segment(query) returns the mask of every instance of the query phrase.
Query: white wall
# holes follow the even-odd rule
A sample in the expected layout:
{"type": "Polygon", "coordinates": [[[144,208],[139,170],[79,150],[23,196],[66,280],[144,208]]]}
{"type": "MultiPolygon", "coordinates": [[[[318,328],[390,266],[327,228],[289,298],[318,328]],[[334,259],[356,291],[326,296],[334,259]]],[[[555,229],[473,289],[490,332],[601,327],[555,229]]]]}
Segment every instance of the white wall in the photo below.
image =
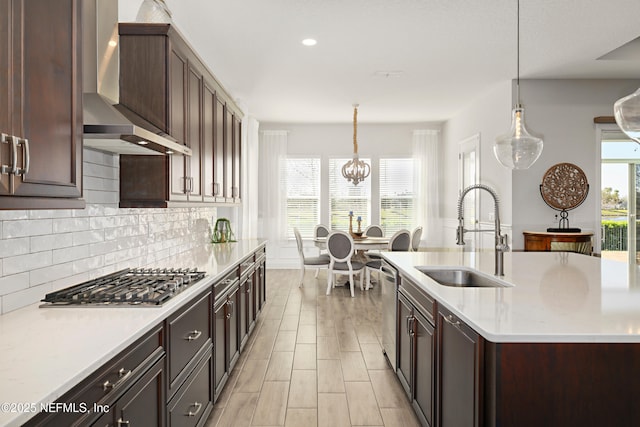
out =
{"type": "MultiPolygon", "coordinates": [[[[511,199],[511,172],[499,164],[493,155],[493,142],[497,136],[507,131],[510,125],[511,99],[511,82],[505,82],[492,87],[479,97],[471,101],[468,106],[446,122],[443,128],[443,146],[441,190],[441,216],[444,220],[444,232],[443,247],[455,247],[455,227],[457,223],[457,205],[459,184],[458,155],[460,142],[476,134],[480,134],[480,182],[495,189],[500,198],[500,213],[503,226],[503,232],[508,230],[512,220],[511,199]]],[[[480,219],[482,228],[492,228],[493,224],[489,219],[489,213],[493,211],[493,200],[487,192],[477,192],[480,199],[480,219]]],[[[483,235],[481,247],[487,247],[483,242],[492,242],[492,235],[486,240],[483,235]]]]}
{"type": "MultiPolygon", "coordinates": [[[[570,226],[580,227],[585,231],[599,232],[597,199],[594,192],[599,192],[599,148],[593,117],[613,115],[613,103],[619,98],[636,90],[640,84],[639,80],[568,80],[520,80],[521,100],[525,106],[526,122],[530,131],[544,138],[544,148],[540,159],[528,170],[512,172],[500,165],[493,155],[492,146],[496,136],[506,132],[510,125],[511,108],[515,102],[515,90],[511,81],[498,85],[487,91],[485,95],[471,102],[467,108],[446,122],[443,128],[444,149],[443,202],[442,213],[445,220],[446,233],[451,234],[457,215],[456,209],[458,180],[457,163],[458,142],[476,133],[481,134],[481,182],[495,188],[502,199],[501,216],[504,224],[512,228],[512,249],[522,250],[524,246],[522,230],[540,230],[557,226],[556,211],[548,207],[540,197],[539,186],[546,170],[557,163],[568,162],[578,165],[585,173],[590,183],[590,193],[583,205],[570,212],[570,226]]],[[[482,196],[481,209],[481,222],[489,224],[488,214],[491,210],[491,198],[481,192],[482,196]]],[[[445,246],[450,242],[445,238],[445,246]]]]}
{"type": "MultiPolygon", "coordinates": [[[[353,124],[340,124],[279,123],[267,123],[261,122],[259,131],[272,130],[288,130],[288,154],[295,155],[315,155],[321,157],[325,165],[330,157],[351,157],[353,152],[353,124]]],[[[441,125],[437,123],[372,124],[358,122],[358,152],[361,158],[371,158],[374,164],[380,157],[399,156],[412,156],[412,132],[417,129],[440,129],[441,125]]],[[[298,268],[299,262],[295,240],[282,245],[275,245],[271,242],[268,246],[269,268],[298,268]]],[[[310,256],[317,253],[311,242],[304,242],[310,256]]],[[[328,212],[325,212],[323,221],[328,222],[328,212]]],[[[328,200],[328,193],[323,197],[328,200]]],[[[259,236],[264,236],[259,230],[259,236]]]]}
{"type": "Polygon", "coordinates": [[[556,211],[546,205],[539,194],[539,185],[545,172],[552,166],[558,163],[567,162],[575,164],[585,172],[590,185],[589,195],[583,204],[569,213],[570,225],[598,234],[600,229],[597,203],[600,186],[596,180],[599,175],[600,163],[600,147],[596,139],[596,129],[592,119],[598,116],[613,116],[613,103],[620,98],[635,91],[640,85],[640,80],[583,80],[521,80],[521,97],[526,110],[526,120],[530,130],[543,137],[544,143],[543,153],[536,163],[528,170],[514,172],[512,204],[513,214],[514,248],[523,248],[522,230],[545,230],[549,227],[557,227],[556,211]]]}

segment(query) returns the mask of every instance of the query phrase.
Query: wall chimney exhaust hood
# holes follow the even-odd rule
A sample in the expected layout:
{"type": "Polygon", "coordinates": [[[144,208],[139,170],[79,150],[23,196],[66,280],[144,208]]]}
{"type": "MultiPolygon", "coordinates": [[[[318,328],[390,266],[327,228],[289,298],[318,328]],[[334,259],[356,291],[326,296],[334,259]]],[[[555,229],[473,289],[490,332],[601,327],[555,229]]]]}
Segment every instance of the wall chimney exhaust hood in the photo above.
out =
{"type": "Polygon", "coordinates": [[[192,155],[191,149],[177,141],[129,109],[118,104],[119,94],[118,16],[117,1],[109,0],[83,0],[83,111],[84,131],[83,140],[84,146],[119,154],[164,155],[177,154],[192,155]]]}

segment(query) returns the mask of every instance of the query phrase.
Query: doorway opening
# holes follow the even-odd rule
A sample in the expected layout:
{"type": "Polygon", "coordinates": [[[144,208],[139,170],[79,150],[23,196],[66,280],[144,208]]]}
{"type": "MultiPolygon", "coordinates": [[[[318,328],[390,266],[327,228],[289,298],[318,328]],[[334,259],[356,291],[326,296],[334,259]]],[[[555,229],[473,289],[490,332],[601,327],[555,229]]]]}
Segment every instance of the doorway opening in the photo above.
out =
{"type": "Polygon", "coordinates": [[[640,239],[637,215],[640,208],[638,204],[640,193],[640,145],[633,141],[621,136],[619,132],[609,134],[603,132],[601,142],[601,172],[600,177],[601,189],[601,258],[626,261],[631,265],[640,265],[640,239]]]}

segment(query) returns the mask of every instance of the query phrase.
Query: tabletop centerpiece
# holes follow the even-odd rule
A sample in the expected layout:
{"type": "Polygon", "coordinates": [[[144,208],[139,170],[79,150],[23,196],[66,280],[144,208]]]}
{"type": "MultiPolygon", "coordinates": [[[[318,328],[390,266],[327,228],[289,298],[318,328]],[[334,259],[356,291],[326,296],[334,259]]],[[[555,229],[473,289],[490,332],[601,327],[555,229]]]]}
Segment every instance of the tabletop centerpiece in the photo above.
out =
{"type": "Polygon", "coordinates": [[[357,231],[353,231],[353,211],[349,211],[349,233],[352,237],[354,239],[362,239],[364,238],[362,229],[361,228],[361,223],[362,219],[360,215],[357,218],[357,222],[358,224],[357,231]]]}

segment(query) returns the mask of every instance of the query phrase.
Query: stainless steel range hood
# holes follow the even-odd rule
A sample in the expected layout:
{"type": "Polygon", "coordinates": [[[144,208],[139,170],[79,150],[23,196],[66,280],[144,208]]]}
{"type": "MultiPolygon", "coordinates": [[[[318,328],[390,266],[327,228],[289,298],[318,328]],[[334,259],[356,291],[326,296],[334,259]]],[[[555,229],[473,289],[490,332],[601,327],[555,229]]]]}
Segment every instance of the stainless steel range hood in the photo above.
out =
{"type": "Polygon", "coordinates": [[[109,0],[83,0],[83,106],[84,134],[83,141],[85,146],[109,152],[121,154],[165,155],[177,153],[192,155],[191,149],[181,144],[134,112],[119,104],[119,86],[118,23],[117,1],[109,0]]]}

